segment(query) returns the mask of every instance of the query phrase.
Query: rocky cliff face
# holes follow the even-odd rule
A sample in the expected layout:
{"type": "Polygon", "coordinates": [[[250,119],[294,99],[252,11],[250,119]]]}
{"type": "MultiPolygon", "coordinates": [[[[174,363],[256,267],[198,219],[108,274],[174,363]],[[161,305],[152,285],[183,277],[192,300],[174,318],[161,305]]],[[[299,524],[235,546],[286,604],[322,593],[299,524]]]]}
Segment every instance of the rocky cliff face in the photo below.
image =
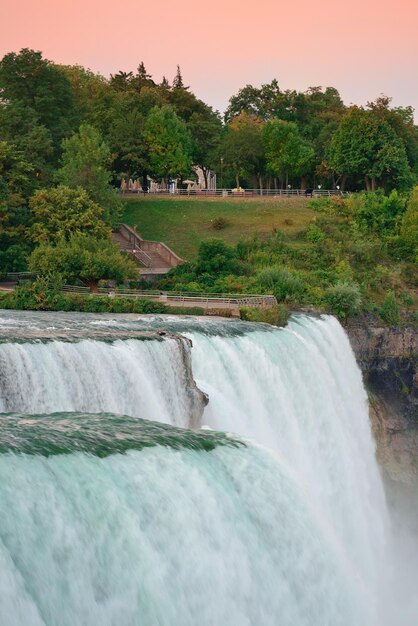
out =
{"type": "Polygon", "coordinates": [[[375,323],[350,323],[346,329],[363,374],[365,385],[368,391],[370,400],[370,414],[377,444],[377,455],[386,479],[390,482],[418,485],[418,334],[415,328],[379,327],[375,323]]]}

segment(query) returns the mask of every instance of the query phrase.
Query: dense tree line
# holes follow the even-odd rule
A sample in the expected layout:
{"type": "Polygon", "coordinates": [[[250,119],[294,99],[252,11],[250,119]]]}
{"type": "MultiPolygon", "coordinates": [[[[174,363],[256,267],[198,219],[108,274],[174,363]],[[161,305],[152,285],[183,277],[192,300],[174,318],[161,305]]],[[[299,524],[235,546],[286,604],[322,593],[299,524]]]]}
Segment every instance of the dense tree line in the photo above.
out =
{"type": "Polygon", "coordinates": [[[79,66],[61,66],[44,59],[41,52],[24,49],[19,53],[7,53],[0,62],[0,265],[4,272],[26,268],[28,255],[35,245],[58,235],[54,230],[47,232],[49,223],[61,224],[59,232],[93,235],[99,219],[100,237],[105,237],[120,215],[120,204],[115,189],[123,177],[140,178],[145,187],[149,178],[167,182],[172,179],[184,180],[192,176],[192,166],[201,166],[205,178],[211,169],[221,174],[223,186],[270,187],[306,187],[320,183],[325,187],[408,190],[416,182],[418,173],[418,132],[411,108],[393,108],[389,98],[381,97],[364,107],[346,107],[335,89],[315,87],[305,92],[282,91],[276,80],[259,88],[248,85],[233,96],[223,119],[217,111],[197,98],[185,84],[179,66],[171,84],[165,77],[158,84],[140,62],[135,72],[118,72],[107,79],[79,66]]]}

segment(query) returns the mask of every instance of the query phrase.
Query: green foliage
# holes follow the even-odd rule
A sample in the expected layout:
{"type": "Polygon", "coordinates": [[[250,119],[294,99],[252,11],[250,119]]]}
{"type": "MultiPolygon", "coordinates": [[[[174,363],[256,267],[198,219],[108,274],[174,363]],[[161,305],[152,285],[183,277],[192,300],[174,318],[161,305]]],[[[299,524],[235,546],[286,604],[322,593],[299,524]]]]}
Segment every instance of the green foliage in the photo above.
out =
{"type": "Polygon", "coordinates": [[[172,178],[179,177],[184,177],[189,173],[191,166],[191,153],[192,147],[190,134],[184,122],[179,119],[172,107],[166,105],[160,108],[156,107],[152,109],[147,119],[144,136],[148,146],[150,170],[153,176],[160,180],[163,179],[167,181],[172,178]]]}
{"type": "Polygon", "coordinates": [[[110,235],[110,228],[105,224],[103,208],[90,199],[86,191],[80,187],[75,189],[64,186],[60,186],[56,188],[39,190],[32,196],[29,203],[33,221],[31,232],[32,239],[36,242],[56,241],[58,239],[68,239],[75,234],[81,233],[101,239],[110,235]]]}
{"type": "Polygon", "coordinates": [[[221,139],[222,129],[222,123],[219,114],[206,105],[202,105],[201,111],[194,111],[191,115],[187,123],[188,130],[190,131],[192,138],[192,155],[193,163],[201,167],[205,176],[210,168],[215,168],[215,163],[217,166],[218,156],[218,150],[221,139]]]}
{"type": "Polygon", "coordinates": [[[225,229],[228,225],[229,224],[228,220],[221,216],[220,216],[212,220],[211,224],[213,229],[217,230],[221,230],[225,229]]]}
{"type": "MultiPolygon", "coordinates": [[[[68,136],[76,123],[75,109],[70,84],[66,76],[55,66],[50,62],[42,58],[43,53],[23,48],[19,53],[7,53],[0,62],[0,101],[7,103],[6,107],[19,105],[36,125],[38,134],[43,127],[49,134],[44,136],[48,153],[51,147],[49,137],[55,150],[53,159],[56,159],[60,143],[63,137],[68,136]]],[[[24,128],[24,135],[29,132],[24,128]]]]}
{"type": "Polygon", "coordinates": [[[300,302],[303,298],[306,288],[305,282],[299,273],[284,267],[274,266],[261,270],[256,277],[258,283],[262,289],[266,289],[273,292],[278,302],[287,301],[295,301],[300,302]]]}
{"type": "Polygon", "coordinates": [[[63,185],[73,189],[82,188],[86,191],[91,200],[103,208],[103,217],[108,224],[114,225],[120,217],[120,202],[114,188],[110,186],[110,173],[107,169],[110,156],[110,151],[108,147],[103,141],[98,131],[91,126],[85,124],[80,126],[79,132],[63,142],[63,152],[61,160],[62,165],[56,174],[56,180],[63,185]]]}
{"type": "Polygon", "coordinates": [[[232,170],[235,177],[236,187],[240,188],[240,179],[247,176],[259,178],[265,172],[265,153],[263,143],[263,124],[261,120],[244,112],[233,119],[226,128],[223,139],[221,144],[220,151],[226,167],[232,170]]]}
{"type": "Polygon", "coordinates": [[[331,168],[341,175],[350,175],[365,177],[368,188],[374,191],[376,183],[383,183],[385,178],[391,180],[391,186],[410,186],[413,179],[404,144],[390,125],[373,111],[368,111],[355,106],[349,109],[342,119],[340,124],[332,138],[329,153],[329,161],[331,168]]]}
{"type": "Polygon", "coordinates": [[[340,281],[326,290],[325,295],[325,299],[332,313],[333,313],[343,320],[360,312],[362,301],[362,299],[359,287],[356,283],[352,283],[340,281]]]}
{"type": "Polygon", "coordinates": [[[397,303],[395,294],[393,291],[389,291],[386,296],[380,310],[380,315],[383,320],[388,324],[393,325],[398,325],[400,321],[400,309],[397,303]]]}
{"type": "Polygon", "coordinates": [[[240,310],[240,318],[246,321],[267,323],[268,324],[280,327],[286,326],[289,316],[289,311],[282,305],[279,304],[269,308],[262,308],[242,307],[240,310]]]}
{"type": "Polygon", "coordinates": [[[306,234],[306,239],[311,243],[318,243],[324,240],[326,235],[325,234],[321,229],[319,226],[314,223],[311,223],[308,228],[306,234]]]}
{"type": "Polygon", "coordinates": [[[412,193],[408,203],[406,211],[403,216],[400,228],[400,232],[401,242],[408,257],[418,263],[418,186],[412,193]]]}
{"type": "Polygon", "coordinates": [[[137,272],[136,265],[108,240],[104,239],[97,239],[93,236],[77,234],[70,237],[68,241],[60,238],[55,245],[51,243],[41,243],[32,253],[29,260],[29,269],[35,273],[45,275],[53,271],[58,272],[67,283],[73,279],[79,279],[94,287],[100,279],[110,279],[119,282],[135,276],[137,272]]]}
{"type": "Polygon", "coordinates": [[[237,255],[235,249],[227,244],[223,240],[213,238],[205,241],[200,244],[195,271],[199,274],[228,273],[234,273],[238,270],[237,255]]]}
{"type": "Polygon", "coordinates": [[[31,249],[31,243],[28,239],[27,234],[29,219],[26,197],[33,187],[33,168],[24,158],[22,154],[11,144],[0,141],[0,274],[22,271],[26,270],[27,257],[31,249]]]}
{"type": "Polygon", "coordinates": [[[393,190],[387,197],[380,189],[378,192],[360,193],[346,201],[348,207],[354,209],[356,222],[360,228],[374,231],[382,235],[388,234],[396,232],[406,205],[406,198],[400,195],[397,190],[393,190]]]}
{"type": "Polygon", "coordinates": [[[314,150],[300,134],[297,125],[294,123],[276,119],[265,124],[263,132],[263,138],[266,152],[267,166],[270,172],[280,176],[282,179],[290,175],[300,175],[308,171],[311,164],[314,158],[314,150]]]}

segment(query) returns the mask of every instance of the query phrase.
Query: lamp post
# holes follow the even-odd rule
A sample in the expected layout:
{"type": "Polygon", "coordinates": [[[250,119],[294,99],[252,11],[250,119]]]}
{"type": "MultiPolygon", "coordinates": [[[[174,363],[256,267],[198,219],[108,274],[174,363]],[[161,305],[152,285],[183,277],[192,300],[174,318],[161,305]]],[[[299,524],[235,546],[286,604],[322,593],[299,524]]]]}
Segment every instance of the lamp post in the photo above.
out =
{"type": "Polygon", "coordinates": [[[221,191],[223,188],[223,170],[224,158],[222,157],[220,158],[221,172],[221,191]]]}

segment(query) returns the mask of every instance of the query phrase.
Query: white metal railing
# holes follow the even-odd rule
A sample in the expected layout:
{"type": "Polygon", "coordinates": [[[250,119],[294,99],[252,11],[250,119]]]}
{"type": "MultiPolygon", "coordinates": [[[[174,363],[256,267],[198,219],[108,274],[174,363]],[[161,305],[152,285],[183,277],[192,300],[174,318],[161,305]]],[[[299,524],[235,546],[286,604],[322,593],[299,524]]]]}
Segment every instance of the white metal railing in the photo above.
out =
{"type": "MultiPolygon", "coordinates": [[[[171,191],[166,189],[150,191],[146,195],[154,196],[159,195],[176,195],[192,197],[245,197],[258,196],[281,197],[316,197],[339,196],[350,195],[351,192],[338,189],[327,189],[310,188],[306,189],[246,189],[238,190],[228,189],[206,190],[196,190],[178,189],[171,191]]],[[[137,195],[143,193],[130,190],[120,190],[120,193],[127,195],[137,195]]]]}
{"type": "MultiPolygon", "coordinates": [[[[278,303],[276,299],[273,295],[265,294],[210,294],[198,292],[191,293],[179,292],[163,292],[154,290],[146,291],[134,290],[122,288],[98,288],[97,292],[93,294],[98,296],[117,297],[121,297],[135,299],[141,299],[156,300],[169,305],[171,303],[181,304],[212,305],[212,304],[232,306],[239,309],[241,306],[262,307],[271,307],[278,303]]],[[[62,289],[63,293],[71,293],[75,295],[89,295],[89,290],[87,287],[64,285],[62,289]]]]}
{"type": "Polygon", "coordinates": [[[134,248],[134,249],[128,251],[131,255],[148,268],[152,265],[152,261],[149,255],[142,250],[138,248],[134,248]]]}

